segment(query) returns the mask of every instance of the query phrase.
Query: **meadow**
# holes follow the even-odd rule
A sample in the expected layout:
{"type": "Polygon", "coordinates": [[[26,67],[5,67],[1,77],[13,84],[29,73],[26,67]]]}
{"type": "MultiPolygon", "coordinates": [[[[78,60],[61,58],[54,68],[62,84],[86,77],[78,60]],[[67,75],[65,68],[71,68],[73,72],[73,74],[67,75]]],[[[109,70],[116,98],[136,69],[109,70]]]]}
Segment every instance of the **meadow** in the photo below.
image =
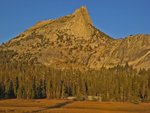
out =
{"type": "Polygon", "coordinates": [[[57,100],[39,99],[27,100],[19,99],[21,100],[13,99],[10,99],[6,100],[0,100],[0,113],[150,113],[150,103],[141,103],[137,104],[125,102],[104,102],[86,101],[80,101],[62,100],[57,100]]]}

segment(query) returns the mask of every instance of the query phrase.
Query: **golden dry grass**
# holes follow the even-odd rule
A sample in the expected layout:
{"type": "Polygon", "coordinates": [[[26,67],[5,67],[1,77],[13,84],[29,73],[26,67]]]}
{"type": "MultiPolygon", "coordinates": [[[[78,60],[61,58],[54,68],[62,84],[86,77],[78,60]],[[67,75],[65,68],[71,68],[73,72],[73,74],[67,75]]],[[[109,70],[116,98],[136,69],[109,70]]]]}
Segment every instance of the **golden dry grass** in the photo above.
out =
{"type": "Polygon", "coordinates": [[[143,103],[137,104],[118,102],[100,102],[82,101],[75,101],[65,104],[63,104],[70,101],[64,100],[49,100],[45,99],[33,100],[22,100],[10,99],[8,100],[0,100],[0,113],[150,113],[150,103],[143,103]],[[57,106],[59,102],[60,104],[61,102],[62,106],[57,106]]]}
{"type": "Polygon", "coordinates": [[[13,99],[9,99],[7,100],[0,100],[0,113],[6,112],[11,113],[9,112],[19,113],[23,113],[27,112],[26,113],[41,111],[47,109],[51,106],[54,106],[59,103],[63,103],[67,101],[65,100],[50,100],[44,99],[28,100],[24,100],[20,99],[22,100],[13,99]]]}

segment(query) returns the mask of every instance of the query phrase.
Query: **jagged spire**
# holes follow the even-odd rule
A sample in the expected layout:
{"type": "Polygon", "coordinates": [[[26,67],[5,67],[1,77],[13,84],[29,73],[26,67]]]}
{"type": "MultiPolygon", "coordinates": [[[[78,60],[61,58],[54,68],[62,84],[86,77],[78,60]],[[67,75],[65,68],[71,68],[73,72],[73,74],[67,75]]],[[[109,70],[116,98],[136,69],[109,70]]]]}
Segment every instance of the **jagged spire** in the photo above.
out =
{"type": "Polygon", "coordinates": [[[93,25],[92,21],[89,15],[87,8],[84,6],[82,6],[78,9],[74,11],[76,12],[72,13],[79,18],[82,17],[83,17],[86,22],[87,23],[93,25]]]}

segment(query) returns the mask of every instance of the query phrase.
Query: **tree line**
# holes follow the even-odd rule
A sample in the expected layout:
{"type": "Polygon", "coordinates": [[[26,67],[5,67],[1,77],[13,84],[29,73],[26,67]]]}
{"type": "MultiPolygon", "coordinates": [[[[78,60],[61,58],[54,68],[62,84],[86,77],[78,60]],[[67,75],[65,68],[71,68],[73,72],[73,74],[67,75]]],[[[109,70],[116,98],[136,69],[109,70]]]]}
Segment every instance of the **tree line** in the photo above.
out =
{"type": "Polygon", "coordinates": [[[87,96],[100,96],[102,99],[102,101],[141,101],[145,102],[146,101],[150,101],[150,70],[144,70],[137,71],[127,64],[124,66],[118,66],[109,69],[103,68],[99,70],[93,70],[89,69],[89,70],[83,72],[77,69],[56,69],[37,64],[36,65],[27,63],[17,62],[12,62],[3,54],[3,60],[0,59],[0,99],[7,99],[11,98],[24,99],[38,99],[42,98],[55,99],[64,99],[71,96],[73,97],[77,97],[78,100],[83,100],[87,98],[87,96]]]}

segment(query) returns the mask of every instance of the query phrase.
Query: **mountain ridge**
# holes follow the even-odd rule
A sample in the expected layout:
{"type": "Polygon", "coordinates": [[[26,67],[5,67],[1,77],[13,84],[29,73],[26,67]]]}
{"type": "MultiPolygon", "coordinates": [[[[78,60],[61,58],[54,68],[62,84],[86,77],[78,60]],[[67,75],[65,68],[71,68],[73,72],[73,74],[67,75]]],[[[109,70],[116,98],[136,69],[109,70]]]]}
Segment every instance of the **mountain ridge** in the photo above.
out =
{"type": "Polygon", "coordinates": [[[12,50],[18,54],[14,56],[13,55],[12,60],[29,62],[33,59],[42,64],[48,66],[63,68],[72,67],[76,68],[79,67],[83,67],[90,68],[98,70],[102,67],[110,68],[119,65],[124,65],[127,63],[138,69],[142,68],[146,69],[150,68],[150,34],[140,34],[131,36],[121,39],[115,39],[109,36],[96,28],[95,28],[89,15],[88,11],[86,7],[82,6],[82,7],[78,9],[73,13],[67,16],[63,17],[53,20],[48,20],[39,22],[34,25],[16,37],[2,45],[1,44],[0,50],[3,51],[12,50]]]}

